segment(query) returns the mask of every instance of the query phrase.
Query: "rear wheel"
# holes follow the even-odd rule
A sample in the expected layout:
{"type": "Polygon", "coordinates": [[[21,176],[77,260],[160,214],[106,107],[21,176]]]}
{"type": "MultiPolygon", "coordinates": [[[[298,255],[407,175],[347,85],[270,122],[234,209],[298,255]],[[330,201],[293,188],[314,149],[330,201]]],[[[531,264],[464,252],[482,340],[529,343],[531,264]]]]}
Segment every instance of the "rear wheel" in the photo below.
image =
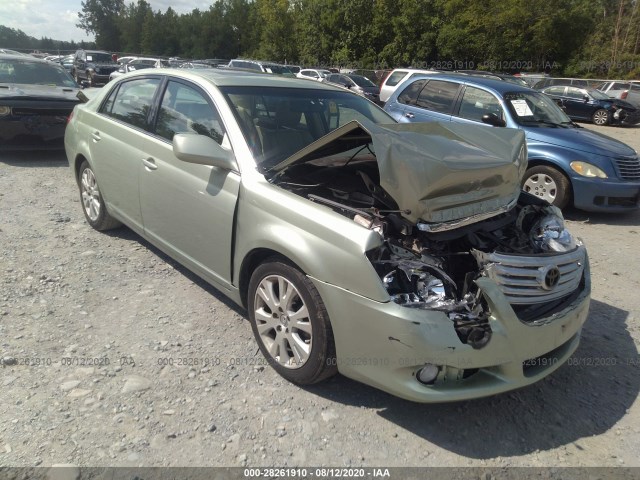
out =
{"type": "Polygon", "coordinates": [[[570,196],[570,184],[566,177],[559,171],[551,167],[540,165],[528,169],[524,177],[523,186],[523,190],[545,200],[550,203],[560,208],[564,208],[568,203],[570,196]]]}
{"type": "Polygon", "coordinates": [[[595,125],[606,125],[608,124],[610,120],[608,111],[604,109],[599,109],[594,112],[594,113],[592,117],[592,120],[595,125]]]}
{"type": "Polygon", "coordinates": [[[78,178],[81,200],[85,217],[90,226],[97,230],[102,231],[112,229],[122,225],[119,221],[110,216],[107,210],[102,197],[100,193],[95,175],[89,163],[85,160],[81,165],[78,178]]]}
{"type": "Polygon", "coordinates": [[[274,257],[258,267],[251,277],[248,294],[248,310],[253,332],[262,353],[272,367],[284,378],[295,383],[305,385],[319,382],[333,375],[337,372],[333,334],[326,309],[318,291],[313,284],[301,271],[279,258],[274,257]]]}

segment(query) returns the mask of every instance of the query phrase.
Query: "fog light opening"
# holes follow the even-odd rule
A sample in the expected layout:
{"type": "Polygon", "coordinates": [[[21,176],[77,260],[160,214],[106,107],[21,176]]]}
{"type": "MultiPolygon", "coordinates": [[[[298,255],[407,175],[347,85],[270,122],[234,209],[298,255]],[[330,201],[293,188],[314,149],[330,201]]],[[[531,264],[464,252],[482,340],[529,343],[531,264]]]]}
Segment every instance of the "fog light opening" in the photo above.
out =
{"type": "Polygon", "coordinates": [[[440,371],[440,367],[432,364],[427,364],[419,370],[416,375],[417,380],[421,383],[427,385],[433,385],[440,371]]]}

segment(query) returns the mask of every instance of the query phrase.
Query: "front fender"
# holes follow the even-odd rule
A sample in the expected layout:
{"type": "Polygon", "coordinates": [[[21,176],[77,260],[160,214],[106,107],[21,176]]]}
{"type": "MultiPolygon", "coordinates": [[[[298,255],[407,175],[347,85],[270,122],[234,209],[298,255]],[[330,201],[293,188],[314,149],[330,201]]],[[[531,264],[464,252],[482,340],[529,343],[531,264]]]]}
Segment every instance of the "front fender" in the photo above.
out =
{"type": "Polygon", "coordinates": [[[388,301],[389,297],[374,269],[364,253],[383,244],[380,234],[356,224],[350,219],[333,211],[328,207],[315,203],[262,180],[253,180],[248,184],[243,182],[240,191],[236,225],[234,261],[234,284],[238,285],[238,278],[245,258],[257,249],[269,249],[284,256],[296,264],[307,274],[319,280],[377,301],[388,301]]]}

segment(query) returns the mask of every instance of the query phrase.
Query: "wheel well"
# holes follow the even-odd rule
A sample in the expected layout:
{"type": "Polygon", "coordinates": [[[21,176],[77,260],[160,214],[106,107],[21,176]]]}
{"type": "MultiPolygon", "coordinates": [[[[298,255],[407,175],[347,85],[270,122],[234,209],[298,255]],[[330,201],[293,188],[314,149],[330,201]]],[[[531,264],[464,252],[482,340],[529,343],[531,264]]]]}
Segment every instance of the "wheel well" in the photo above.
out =
{"type": "Polygon", "coordinates": [[[242,263],[240,270],[239,281],[238,285],[242,303],[245,308],[247,307],[248,286],[252,275],[256,268],[269,258],[278,257],[278,259],[290,265],[304,273],[304,271],[296,264],[280,253],[274,250],[266,248],[259,248],[253,250],[247,254],[242,263]]]}
{"type": "Polygon", "coordinates": [[[570,178],[563,169],[556,164],[546,160],[542,159],[529,159],[527,168],[539,166],[546,166],[555,170],[561,174],[565,177],[568,183],[569,187],[569,193],[568,191],[569,198],[570,203],[573,198],[573,192],[572,190],[573,186],[570,178]]]}
{"type": "Polygon", "coordinates": [[[79,177],[80,171],[80,167],[82,164],[86,159],[82,154],[76,156],[74,164],[74,171],[75,175],[74,175],[77,182],[79,177]]]}

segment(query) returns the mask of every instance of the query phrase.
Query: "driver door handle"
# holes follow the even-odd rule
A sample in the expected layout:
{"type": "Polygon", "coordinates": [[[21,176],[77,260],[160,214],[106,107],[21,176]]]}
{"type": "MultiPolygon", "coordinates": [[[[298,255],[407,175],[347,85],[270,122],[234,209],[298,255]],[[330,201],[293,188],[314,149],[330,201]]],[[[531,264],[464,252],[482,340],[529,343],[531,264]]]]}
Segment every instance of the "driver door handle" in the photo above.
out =
{"type": "Polygon", "coordinates": [[[98,131],[96,131],[91,134],[91,136],[95,143],[96,142],[100,141],[101,137],[100,136],[100,132],[98,131]]]}
{"type": "Polygon", "coordinates": [[[142,162],[147,169],[150,170],[156,170],[158,167],[155,162],[155,160],[151,157],[147,158],[142,158],[142,162]]]}
{"type": "Polygon", "coordinates": [[[415,115],[411,113],[407,113],[406,112],[405,117],[412,119],[416,116],[415,115]]]}

